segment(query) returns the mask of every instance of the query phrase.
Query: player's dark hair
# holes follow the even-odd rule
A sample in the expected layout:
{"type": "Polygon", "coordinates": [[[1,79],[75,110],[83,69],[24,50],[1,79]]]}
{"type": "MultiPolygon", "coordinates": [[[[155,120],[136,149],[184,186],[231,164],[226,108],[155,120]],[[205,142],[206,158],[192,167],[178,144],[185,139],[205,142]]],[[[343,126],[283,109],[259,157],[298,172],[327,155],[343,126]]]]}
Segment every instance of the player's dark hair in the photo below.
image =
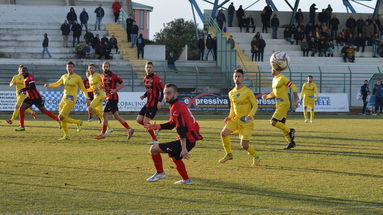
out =
{"type": "Polygon", "coordinates": [[[365,82],[369,80],[364,80],[365,82]]]}
{"type": "Polygon", "coordinates": [[[240,74],[244,75],[244,71],[241,69],[236,69],[235,68],[234,73],[242,73],[240,74]]]}
{"type": "Polygon", "coordinates": [[[172,89],[176,92],[178,92],[178,87],[174,84],[169,83],[171,84],[167,84],[166,83],[165,88],[174,88],[172,89]]]}
{"type": "Polygon", "coordinates": [[[89,64],[88,67],[91,66],[96,67],[94,64],[89,64]]]}
{"type": "Polygon", "coordinates": [[[306,77],[313,78],[313,76],[311,75],[309,75],[306,77]]]}
{"type": "Polygon", "coordinates": [[[152,61],[148,61],[147,63],[146,61],[146,65],[152,65],[153,67],[153,62],[152,61]]]}
{"type": "Polygon", "coordinates": [[[74,68],[75,66],[75,64],[71,61],[67,61],[66,65],[73,65],[74,68]]]}

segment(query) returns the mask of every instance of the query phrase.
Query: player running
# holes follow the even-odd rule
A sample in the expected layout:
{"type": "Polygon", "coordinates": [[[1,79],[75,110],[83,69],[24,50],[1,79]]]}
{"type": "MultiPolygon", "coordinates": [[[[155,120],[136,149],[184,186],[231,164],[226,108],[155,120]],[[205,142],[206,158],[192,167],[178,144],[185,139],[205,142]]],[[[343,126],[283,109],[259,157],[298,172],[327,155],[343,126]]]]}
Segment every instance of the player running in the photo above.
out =
{"type": "Polygon", "coordinates": [[[257,155],[256,151],[249,143],[252,134],[254,123],[253,118],[258,108],[258,104],[253,92],[247,87],[243,85],[244,79],[244,73],[242,69],[235,69],[233,75],[233,79],[235,86],[228,94],[231,106],[229,116],[224,119],[225,125],[220,134],[222,141],[223,146],[226,154],[223,158],[219,160],[220,163],[224,163],[228,161],[233,159],[231,144],[231,139],[230,135],[233,133],[238,133],[241,141],[241,147],[248,152],[251,157],[253,157],[253,161],[252,166],[260,166],[261,157],[257,155]]]}
{"type": "Polygon", "coordinates": [[[82,80],[80,76],[73,71],[75,66],[72,61],[68,61],[66,65],[66,69],[67,73],[61,76],[61,78],[56,82],[52,84],[45,84],[44,86],[48,88],[52,88],[57,87],[64,85],[64,89],[63,96],[59,105],[59,119],[60,119],[64,135],[63,137],[57,140],[70,140],[69,133],[68,124],[76,124],[77,128],[77,132],[80,132],[83,122],[80,120],[76,120],[68,116],[76,104],[77,98],[78,88],[80,88],[83,94],[86,99],[86,104],[88,107],[90,103],[90,99],[87,92],[82,80]]]}
{"type": "MultiPolygon", "coordinates": [[[[24,89],[24,78],[22,74],[22,71],[23,65],[19,65],[18,70],[18,74],[13,76],[13,77],[9,85],[11,88],[14,84],[16,87],[16,102],[13,113],[11,119],[5,121],[9,124],[12,124],[15,119],[19,116],[20,108],[20,107],[23,102],[27,97],[28,96],[22,93],[20,95],[20,91],[23,87],[24,89]]],[[[36,119],[36,112],[33,111],[29,108],[25,110],[25,111],[31,114],[34,119],[36,119]]]]}
{"type": "MultiPolygon", "coordinates": [[[[86,77],[82,80],[85,87],[88,93],[88,97],[89,97],[92,102],[94,97],[93,95],[93,91],[91,91],[89,90],[90,86],[88,77],[89,75],[89,67],[88,65],[88,70],[86,72],[86,77]]],[[[88,122],[92,121],[93,117],[93,116],[92,112],[91,112],[88,107],[87,114],[88,112],[88,122]]],[[[91,65],[93,65],[92,63],[91,65]]]]}
{"type": "Polygon", "coordinates": [[[279,128],[283,133],[288,145],[285,149],[287,150],[295,147],[296,145],[294,141],[295,133],[295,129],[289,128],[285,125],[287,116],[287,113],[290,108],[290,103],[288,93],[288,89],[291,88],[293,92],[294,96],[293,104],[296,109],[298,106],[298,102],[297,87],[287,78],[281,73],[287,68],[290,61],[289,56],[284,52],[276,51],[278,52],[274,52],[270,58],[270,63],[272,70],[273,79],[272,84],[272,92],[266,95],[261,96],[264,100],[275,97],[276,103],[276,109],[274,113],[270,122],[272,126],[279,128]]]}
{"type": "Polygon", "coordinates": [[[307,108],[311,109],[310,110],[310,123],[313,123],[314,117],[314,111],[315,101],[319,100],[318,99],[319,94],[318,93],[318,89],[315,83],[313,83],[313,76],[311,75],[310,74],[307,78],[307,82],[303,84],[300,95],[300,100],[303,101],[304,110],[304,115],[305,123],[308,123],[308,115],[307,108]],[[314,96],[315,93],[315,98],[314,96]]]}
{"type": "Polygon", "coordinates": [[[22,74],[24,78],[24,88],[22,88],[19,92],[19,94],[26,94],[27,98],[23,101],[21,106],[20,109],[19,119],[20,123],[20,127],[15,129],[15,131],[25,131],[24,120],[25,115],[25,111],[33,105],[35,105],[42,112],[46,115],[53,119],[60,122],[59,118],[50,111],[47,110],[44,106],[44,104],[41,96],[36,87],[35,82],[34,76],[31,74],[29,74],[27,67],[24,67],[20,70],[22,70],[22,74]]]}
{"type": "Polygon", "coordinates": [[[187,159],[191,158],[189,153],[194,147],[197,140],[201,140],[203,138],[199,133],[199,126],[191,112],[184,103],[178,100],[178,90],[176,85],[172,84],[168,84],[165,86],[164,93],[165,101],[170,104],[170,118],[168,122],[163,124],[151,124],[149,123],[144,125],[145,128],[153,130],[158,129],[170,129],[176,128],[178,135],[178,140],[166,143],[155,144],[151,146],[150,151],[156,172],[156,173],[146,180],[149,182],[154,182],[167,177],[163,169],[162,158],[160,153],[167,153],[172,160],[178,172],[183,179],[174,183],[177,184],[192,184],[192,181],[189,177],[184,163],[182,160],[183,158],[187,159]]]}
{"type": "MultiPolygon", "coordinates": [[[[145,94],[140,97],[141,99],[148,98],[146,103],[139,113],[136,119],[137,122],[142,125],[149,123],[155,116],[157,112],[161,107],[161,102],[163,98],[163,92],[164,86],[160,79],[153,71],[153,62],[147,62],[145,66],[146,75],[143,79],[146,90],[145,94]]],[[[159,143],[157,137],[156,132],[149,129],[148,132],[152,138],[152,142],[148,142],[148,144],[155,144],[159,143]]]]}
{"type": "Polygon", "coordinates": [[[114,118],[119,121],[128,132],[128,141],[133,135],[134,129],[130,127],[126,121],[119,115],[118,108],[118,91],[125,87],[122,79],[116,74],[110,71],[110,66],[109,62],[105,62],[102,64],[103,74],[101,75],[102,85],[95,88],[96,92],[102,89],[104,89],[106,93],[106,98],[107,102],[103,112],[102,121],[102,127],[101,134],[94,137],[97,139],[102,139],[106,137],[106,133],[108,124],[108,117],[110,112],[112,113],[114,118]]]}

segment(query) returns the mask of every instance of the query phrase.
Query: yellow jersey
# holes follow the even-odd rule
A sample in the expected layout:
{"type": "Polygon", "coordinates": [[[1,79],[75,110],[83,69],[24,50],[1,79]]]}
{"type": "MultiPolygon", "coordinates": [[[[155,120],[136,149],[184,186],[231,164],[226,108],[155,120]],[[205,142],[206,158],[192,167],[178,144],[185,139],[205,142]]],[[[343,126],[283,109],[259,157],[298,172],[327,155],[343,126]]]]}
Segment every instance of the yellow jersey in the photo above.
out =
{"type": "Polygon", "coordinates": [[[308,98],[314,99],[316,96],[317,99],[319,95],[318,90],[318,89],[315,83],[312,83],[306,82],[302,87],[300,95],[300,100],[308,98]],[[315,93],[315,97],[314,96],[315,93]]]}
{"type": "Polygon", "coordinates": [[[228,94],[230,101],[231,106],[230,111],[229,117],[232,119],[239,119],[244,116],[249,116],[253,117],[255,114],[258,108],[257,100],[256,99],[253,92],[248,88],[248,87],[244,86],[242,88],[238,89],[235,88],[231,90],[228,94]]]}
{"type": "Polygon", "coordinates": [[[95,97],[105,97],[104,92],[102,89],[95,91],[94,89],[103,85],[102,84],[101,75],[99,73],[95,73],[88,76],[89,84],[90,87],[86,90],[89,92],[93,92],[95,97]]]}
{"type": "Polygon", "coordinates": [[[63,75],[62,75],[60,79],[56,82],[52,84],[49,85],[49,87],[57,87],[63,84],[64,84],[64,93],[63,98],[67,99],[74,102],[77,100],[77,96],[78,88],[80,88],[84,95],[87,99],[89,98],[87,92],[87,91],[80,76],[75,73],[74,73],[70,75],[67,73],[63,75]]]}
{"type": "Polygon", "coordinates": [[[24,76],[20,74],[16,75],[14,75],[10,83],[9,84],[10,88],[11,87],[14,85],[16,85],[16,93],[18,96],[18,92],[22,89],[24,88],[24,76]]]}
{"type": "Polygon", "coordinates": [[[272,83],[272,91],[275,97],[277,107],[279,105],[290,105],[290,103],[288,95],[288,89],[291,88],[293,92],[297,92],[297,87],[286,77],[281,73],[279,75],[275,76],[274,77],[272,83]]]}

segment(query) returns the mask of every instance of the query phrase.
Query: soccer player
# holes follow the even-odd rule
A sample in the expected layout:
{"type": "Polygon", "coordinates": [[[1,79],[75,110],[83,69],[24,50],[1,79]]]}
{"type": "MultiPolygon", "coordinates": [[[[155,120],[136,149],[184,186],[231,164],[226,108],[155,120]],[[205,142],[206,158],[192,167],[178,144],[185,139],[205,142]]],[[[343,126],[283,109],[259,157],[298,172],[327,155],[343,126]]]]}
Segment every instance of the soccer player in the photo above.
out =
{"type": "MultiPolygon", "coordinates": [[[[88,77],[89,75],[89,67],[88,65],[88,70],[86,72],[86,76],[83,80],[83,83],[88,92],[88,97],[89,97],[92,102],[94,97],[93,95],[93,91],[91,91],[89,90],[90,86],[88,77]]],[[[89,122],[92,121],[93,115],[92,117],[92,112],[91,112],[88,107],[88,120],[89,122]]],[[[100,118],[99,120],[101,120],[100,118]]]]}
{"type": "Polygon", "coordinates": [[[55,120],[59,122],[59,118],[50,111],[47,110],[44,106],[42,98],[36,87],[35,82],[34,76],[31,74],[29,74],[27,67],[23,67],[22,70],[22,74],[24,78],[24,88],[22,88],[19,92],[19,94],[25,94],[28,96],[27,97],[23,102],[20,108],[19,119],[20,123],[20,127],[15,129],[15,131],[25,131],[24,120],[25,115],[25,111],[33,105],[35,105],[42,112],[46,115],[55,120]]]}
{"type": "Polygon", "coordinates": [[[284,149],[288,150],[295,147],[296,145],[294,141],[295,133],[295,129],[289,128],[285,125],[288,111],[290,107],[290,103],[288,93],[288,89],[291,88],[294,95],[294,99],[293,103],[295,108],[299,107],[297,101],[298,101],[297,88],[289,79],[285,77],[282,73],[288,66],[288,57],[286,53],[277,51],[278,52],[274,52],[270,58],[270,63],[272,70],[273,79],[272,84],[272,92],[266,95],[261,96],[264,100],[275,97],[276,103],[276,109],[274,113],[270,122],[272,126],[279,128],[283,133],[285,138],[289,145],[284,149]]]}
{"type": "Polygon", "coordinates": [[[58,140],[70,140],[69,133],[68,124],[76,124],[77,128],[77,132],[80,132],[83,122],[80,120],[76,120],[68,116],[76,104],[77,98],[78,88],[80,88],[83,94],[86,99],[86,104],[88,108],[90,101],[87,91],[80,76],[73,71],[75,66],[72,61],[68,61],[66,65],[66,69],[67,73],[61,76],[61,78],[56,82],[52,84],[45,84],[44,86],[48,88],[52,88],[57,87],[64,85],[64,89],[63,96],[59,105],[59,119],[60,119],[64,135],[64,136],[58,140]]]}
{"type": "Polygon", "coordinates": [[[254,124],[253,122],[253,118],[258,108],[258,104],[253,92],[247,87],[243,85],[244,79],[244,73],[242,69],[235,69],[233,75],[233,80],[236,86],[229,92],[228,96],[231,104],[229,116],[224,119],[225,126],[220,133],[224,149],[226,154],[223,158],[219,160],[220,163],[224,163],[228,161],[233,159],[231,144],[231,139],[230,135],[233,133],[238,133],[241,140],[241,147],[248,152],[248,153],[253,159],[252,166],[260,166],[261,157],[257,155],[255,150],[249,143],[252,133],[254,124]]]}
{"type": "Polygon", "coordinates": [[[300,95],[300,100],[303,101],[304,110],[304,115],[305,123],[308,123],[308,115],[307,108],[311,109],[310,110],[310,123],[313,123],[314,117],[314,111],[315,101],[319,100],[318,99],[318,89],[315,83],[313,83],[313,76],[311,75],[310,74],[307,78],[307,82],[303,84],[300,95]],[[314,96],[315,93],[315,98],[314,96]]]}
{"type": "Polygon", "coordinates": [[[106,93],[106,98],[107,102],[103,112],[102,123],[102,127],[101,134],[94,137],[97,139],[102,139],[106,137],[106,133],[108,124],[108,117],[110,112],[112,113],[114,118],[119,121],[128,132],[128,141],[133,135],[134,129],[130,127],[126,121],[119,115],[118,108],[118,93],[116,93],[125,86],[122,79],[116,74],[110,71],[110,66],[109,62],[105,62],[102,64],[103,74],[101,75],[102,85],[94,89],[97,91],[101,89],[104,89],[106,93]]]}
{"type": "Polygon", "coordinates": [[[177,184],[192,184],[192,181],[189,177],[184,163],[182,160],[183,158],[187,159],[191,158],[189,153],[194,147],[197,140],[201,140],[203,138],[199,133],[199,126],[191,112],[184,103],[178,100],[178,90],[176,85],[172,84],[167,84],[164,89],[164,93],[165,101],[170,104],[170,118],[168,122],[163,124],[145,124],[144,127],[150,130],[161,129],[170,129],[176,128],[178,135],[178,140],[166,143],[160,143],[152,145],[150,149],[151,156],[156,170],[156,173],[147,179],[148,182],[154,182],[167,177],[163,169],[162,158],[160,153],[167,153],[172,160],[178,172],[183,179],[174,183],[177,184]]]}
{"type": "MultiPolygon", "coordinates": [[[[160,79],[153,71],[153,62],[147,62],[145,66],[146,75],[143,79],[146,90],[145,94],[140,97],[141,99],[148,98],[146,103],[139,113],[136,119],[137,122],[142,125],[149,123],[155,116],[157,112],[161,106],[161,102],[163,98],[163,92],[164,86],[160,79]]],[[[148,142],[148,144],[155,144],[159,143],[157,137],[156,132],[152,130],[147,130],[152,138],[152,142],[148,142]]]]}
{"type": "MultiPolygon", "coordinates": [[[[18,74],[13,76],[13,77],[9,85],[11,87],[14,85],[16,85],[16,101],[17,99],[15,106],[11,119],[5,121],[9,124],[12,124],[14,119],[15,120],[18,116],[20,111],[20,107],[23,102],[27,97],[28,96],[20,92],[20,91],[23,87],[24,89],[24,78],[22,74],[22,71],[23,65],[19,65],[18,70],[18,74]]],[[[36,119],[36,112],[33,111],[29,108],[25,110],[25,111],[31,114],[34,119],[36,119]]]]}

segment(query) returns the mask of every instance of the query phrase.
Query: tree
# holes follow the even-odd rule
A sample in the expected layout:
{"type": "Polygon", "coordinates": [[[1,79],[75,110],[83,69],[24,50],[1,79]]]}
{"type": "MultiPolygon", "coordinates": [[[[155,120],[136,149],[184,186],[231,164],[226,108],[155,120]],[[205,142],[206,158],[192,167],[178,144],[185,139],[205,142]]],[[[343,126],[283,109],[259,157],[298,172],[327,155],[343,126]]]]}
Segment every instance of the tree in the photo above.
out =
{"type": "MultiPolygon", "coordinates": [[[[154,34],[154,39],[157,44],[164,44],[166,47],[166,55],[170,52],[175,53],[175,57],[178,58],[182,52],[183,49],[187,44],[189,49],[188,52],[188,58],[191,60],[198,60],[198,52],[197,41],[195,31],[195,24],[191,21],[186,21],[182,18],[179,19],[176,19],[166,24],[166,26],[158,33],[154,34]]],[[[202,34],[202,30],[198,29],[200,35],[202,34]]]]}

